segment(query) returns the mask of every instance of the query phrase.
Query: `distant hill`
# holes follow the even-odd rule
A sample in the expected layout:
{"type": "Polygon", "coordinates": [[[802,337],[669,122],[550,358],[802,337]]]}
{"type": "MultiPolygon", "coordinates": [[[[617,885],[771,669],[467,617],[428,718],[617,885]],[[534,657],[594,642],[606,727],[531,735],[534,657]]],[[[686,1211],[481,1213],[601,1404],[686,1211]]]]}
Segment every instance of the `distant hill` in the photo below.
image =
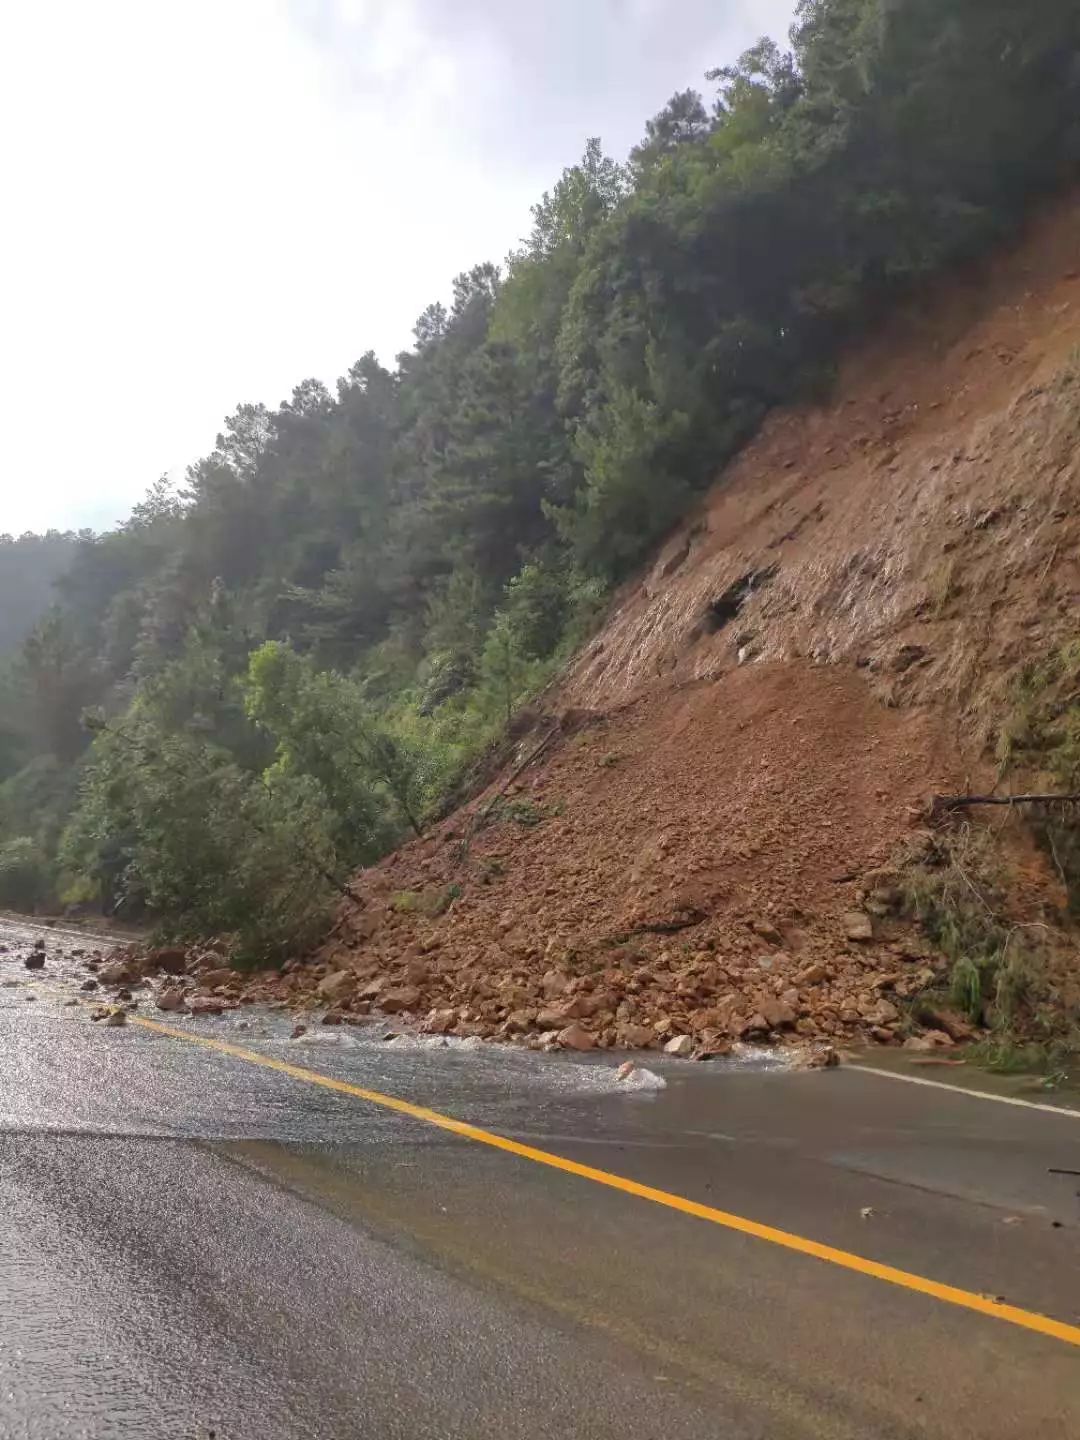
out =
{"type": "Polygon", "coordinates": [[[54,581],[68,569],[78,541],[78,536],[67,532],[50,531],[44,535],[28,533],[16,538],[6,534],[0,535],[0,655],[8,654],[19,646],[55,598],[53,588],[54,581]]]}

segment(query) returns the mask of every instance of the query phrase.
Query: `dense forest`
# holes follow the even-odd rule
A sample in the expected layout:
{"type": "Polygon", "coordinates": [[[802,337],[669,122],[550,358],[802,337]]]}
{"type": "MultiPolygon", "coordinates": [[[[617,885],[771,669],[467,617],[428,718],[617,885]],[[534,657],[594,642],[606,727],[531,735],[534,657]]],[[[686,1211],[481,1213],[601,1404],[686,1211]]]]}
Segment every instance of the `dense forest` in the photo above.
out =
{"type": "Polygon", "coordinates": [[[66,532],[50,531],[44,535],[24,534],[18,537],[0,533],[0,661],[20,646],[52,604],[54,583],[68,568],[79,540],[79,536],[66,532]]]}
{"type": "Polygon", "coordinates": [[[765,39],[731,65],[707,71],[708,91],[675,94],[622,164],[593,141],[533,208],[531,233],[501,266],[483,262],[454,280],[450,303],[433,302],[415,322],[415,345],[389,370],[369,351],[332,387],[305,379],[277,409],[243,403],[177,489],[159,481],[116,531],[78,539],[50,610],[40,618],[0,683],[0,905],[86,904],[153,920],[173,934],[229,933],[250,962],[278,958],[315,935],[350,874],[426,823],[470,766],[594,624],[611,586],[630,571],[777,403],[827,388],[839,348],[907,286],[1000,242],[1040,195],[1075,176],[1080,155],[1080,2],[1058,0],[801,0],[787,49],[765,39]]]}

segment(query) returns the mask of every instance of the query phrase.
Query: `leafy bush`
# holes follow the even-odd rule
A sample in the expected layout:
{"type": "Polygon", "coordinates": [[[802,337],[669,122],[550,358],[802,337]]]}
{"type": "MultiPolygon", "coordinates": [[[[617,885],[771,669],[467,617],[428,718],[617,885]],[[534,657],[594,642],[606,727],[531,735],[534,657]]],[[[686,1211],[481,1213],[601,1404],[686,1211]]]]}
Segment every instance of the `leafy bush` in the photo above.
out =
{"type": "Polygon", "coordinates": [[[122,913],[148,912],[159,918],[163,934],[182,940],[216,933],[233,936],[239,958],[254,963],[278,961],[314,942],[324,927],[335,895],[343,885],[321,794],[314,782],[302,777],[277,777],[271,782],[241,769],[225,752],[193,737],[166,734],[138,714],[97,736],[83,782],[81,802],[64,838],[60,860],[68,872],[99,892],[107,909],[122,913]]]}
{"type": "Polygon", "coordinates": [[[0,843],[0,907],[31,913],[51,896],[53,887],[52,868],[45,854],[30,836],[19,836],[0,843]]]}

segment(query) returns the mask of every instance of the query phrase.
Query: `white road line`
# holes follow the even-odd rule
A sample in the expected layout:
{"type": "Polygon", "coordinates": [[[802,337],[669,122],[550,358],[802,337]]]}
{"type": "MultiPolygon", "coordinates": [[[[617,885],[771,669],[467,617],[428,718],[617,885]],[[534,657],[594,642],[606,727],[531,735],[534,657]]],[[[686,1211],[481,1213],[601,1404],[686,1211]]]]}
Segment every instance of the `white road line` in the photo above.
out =
{"type": "Polygon", "coordinates": [[[938,1089],[954,1095],[961,1095],[1017,1107],[1027,1108],[1069,1118],[1080,1119],[1080,1111],[1045,1102],[1038,1102],[955,1085],[949,1083],[859,1064],[847,1064],[842,1068],[879,1076],[892,1080],[915,1085],[938,1089]]]}

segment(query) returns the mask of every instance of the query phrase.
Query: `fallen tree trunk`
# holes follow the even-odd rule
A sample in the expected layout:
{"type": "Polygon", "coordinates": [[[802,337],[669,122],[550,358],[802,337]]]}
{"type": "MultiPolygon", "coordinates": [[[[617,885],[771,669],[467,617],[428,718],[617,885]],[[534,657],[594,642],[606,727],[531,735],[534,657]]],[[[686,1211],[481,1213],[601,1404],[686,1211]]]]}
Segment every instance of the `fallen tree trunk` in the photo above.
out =
{"type": "Polygon", "coordinates": [[[932,805],[933,812],[988,805],[1001,806],[1012,806],[1024,804],[1046,805],[1055,804],[1080,804],[1080,794],[1022,794],[1020,795],[971,795],[935,796],[932,805]]]}

